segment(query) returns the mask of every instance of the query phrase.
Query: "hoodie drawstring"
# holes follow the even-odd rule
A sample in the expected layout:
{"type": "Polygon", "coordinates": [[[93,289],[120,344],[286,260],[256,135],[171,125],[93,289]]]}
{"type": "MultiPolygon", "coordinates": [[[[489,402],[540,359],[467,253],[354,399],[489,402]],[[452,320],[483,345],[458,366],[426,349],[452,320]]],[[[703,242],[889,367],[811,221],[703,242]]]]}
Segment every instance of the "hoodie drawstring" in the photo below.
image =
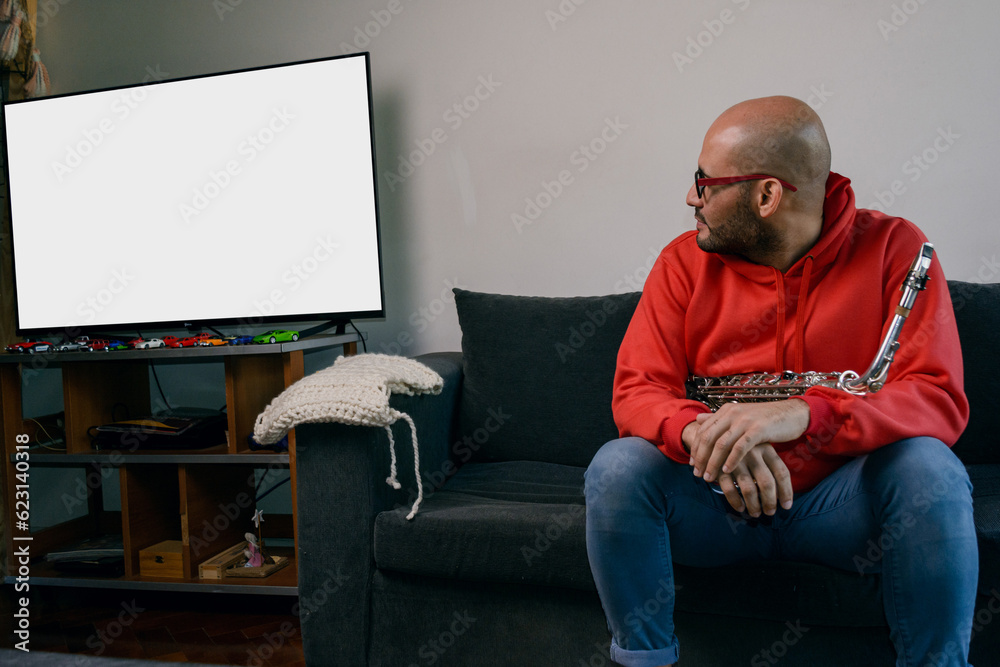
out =
{"type": "Polygon", "coordinates": [[[777,309],[777,318],[775,372],[780,374],[784,369],[784,349],[785,315],[786,306],[785,299],[785,288],[783,274],[772,266],[776,279],[776,289],[778,298],[777,309]]]}
{"type": "MultiPolygon", "coordinates": [[[[811,281],[811,276],[814,260],[813,255],[808,255],[805,260],[796,307],[795,336],[794,346],[795,352],[795,358],[792,370],[797,373],[803,372],[804,360],[804,333],[806,302],[811,281]]],[[[775,285],[778,299],[777,306],[777,318],[775,372],[779,373],[786,370],[784,359],[784,345],[786,318],[786,308],[784,276],[779,270],[773,269],[776,280],[775,285]]]]}
{"type": "Polygon", "coordinates": [[[814,260],[812,255],[808,255],[804,264],[802,280],[800,284],[799,295],[797,303],[796,322],[795,361],[793,369],[796,373],[802,373],[804,364],[804,334],[806,303],[806,299],[810,285],[813,265],[814,260]]]}

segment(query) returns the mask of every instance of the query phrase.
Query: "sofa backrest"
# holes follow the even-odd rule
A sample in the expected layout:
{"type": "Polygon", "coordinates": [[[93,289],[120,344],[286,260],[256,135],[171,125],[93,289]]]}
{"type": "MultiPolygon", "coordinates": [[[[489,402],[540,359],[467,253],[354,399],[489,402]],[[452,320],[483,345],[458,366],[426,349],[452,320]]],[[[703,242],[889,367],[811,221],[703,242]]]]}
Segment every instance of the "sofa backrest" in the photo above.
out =
{"type": "Polygon", "coordinates": [[[601,445],[618,436],[611,410],[611,396],[618,349],[639,300],[639,293],[589,297],[554,298],[495,295],[455,289],[457,311],[462,332],[463,378],[460,414],[462,445],[454,448],[459,457],[495,461],[525,460],[587,466],[601,445]]]}
{"type": "Polygon", "coordinates": [[[968,426],[952,450],[967,464],[988,463],[1000,463],[1000,348],[1000,283],[984,284],[956,281],[948,281],[963,353],[965,391],[970,403],[970,418],[968,426]]]}

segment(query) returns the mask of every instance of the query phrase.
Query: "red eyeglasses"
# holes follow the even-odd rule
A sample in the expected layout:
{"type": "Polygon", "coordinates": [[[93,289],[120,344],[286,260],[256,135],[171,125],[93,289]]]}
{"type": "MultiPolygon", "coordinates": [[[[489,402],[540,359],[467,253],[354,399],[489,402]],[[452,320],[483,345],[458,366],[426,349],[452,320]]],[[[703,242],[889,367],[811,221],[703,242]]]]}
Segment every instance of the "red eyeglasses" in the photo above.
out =
{"type": "Polygon", "coordinates": [[[708,186],[729,184],[733,183],[753,180],[770,179],[772,178],[776,180],[784,187],[793,192],[797,191],[796,187],[785,181],[769,175],[759,174],[740,176],[709,178],[699,168],[695,173],[695,185],[697,194],[699,199],[703,198],[704,189],[708,186]]]}

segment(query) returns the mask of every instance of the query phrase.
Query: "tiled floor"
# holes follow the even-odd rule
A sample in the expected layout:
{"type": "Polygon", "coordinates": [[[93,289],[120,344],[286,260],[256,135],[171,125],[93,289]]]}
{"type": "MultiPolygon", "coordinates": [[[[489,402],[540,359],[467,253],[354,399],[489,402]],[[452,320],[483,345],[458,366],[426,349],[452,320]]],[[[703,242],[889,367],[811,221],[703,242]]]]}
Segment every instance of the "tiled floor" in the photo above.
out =
{"type": "MultiPolygon", "coordinates": [[[[31,594],[30,650],[147,659],[162,661],[261,666],[303,666],[304,662],[298,618],[291,611],[296,598],[235,595],[216,595],[44,588],[35,587],[31,594]]],[[[11,618],[13,587],[3,586],[0,616],[6,624],[11,618]]],[[[12,625],[3,630],[3,646],[11,647],[14,642],[12,625]]]]}

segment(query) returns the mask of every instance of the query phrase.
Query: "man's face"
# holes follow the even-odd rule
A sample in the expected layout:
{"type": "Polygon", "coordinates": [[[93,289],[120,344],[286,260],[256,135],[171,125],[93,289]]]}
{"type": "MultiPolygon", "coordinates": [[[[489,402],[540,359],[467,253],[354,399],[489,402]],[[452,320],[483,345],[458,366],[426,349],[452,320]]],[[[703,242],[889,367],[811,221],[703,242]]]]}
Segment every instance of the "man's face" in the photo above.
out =
{"type": "MultiPolygon", "coordinates": [[[[705,252],[742,255],[746,257],[761,257],[774,250],[779,241],[774,230],[764,223],[754,208],[752,198],[756,189],[752,183],[736,183],[732,184],[707,186],[700,198],[693,183],[686,198],[686,203],[695,209],[694,215],[698,232],[697,245],[705,252]]],[[[731,165],[726,157],[729,153],[732,138],[731,133],[714,134],[710,132],[705,141],[698,165],[706,177],[721,177],[737,175],[739,171],[731,165]]]]}
{"type": "MultiPolygon", "coordinates": [[[[706,252],[750,256],[759,256],[760,251],[770,251],[775,241],[769,229],[763,225],[761,220],[754,210],[750,200],[752,187],[744,184],[733,184],[726,186],[708,186],[729,188],[733,190],[718,206],[708,206],[696,207],[694,215],[697,221],[698,236],[696,240],[700,249],[706,252]]],[[[706,187],[705,198],[713,199],[706,187]]]]}

